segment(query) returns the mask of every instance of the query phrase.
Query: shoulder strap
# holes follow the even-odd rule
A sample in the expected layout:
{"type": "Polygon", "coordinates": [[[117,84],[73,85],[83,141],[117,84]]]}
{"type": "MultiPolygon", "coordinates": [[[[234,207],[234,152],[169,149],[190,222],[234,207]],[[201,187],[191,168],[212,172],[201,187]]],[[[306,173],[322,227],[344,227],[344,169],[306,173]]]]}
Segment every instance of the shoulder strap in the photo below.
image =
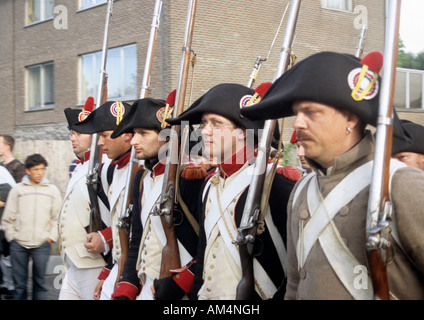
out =
{"type": "Polygon", "coordinates": [[[180,174],[177,175],[176,184],[177,184],[176,189],[176,194],[178,202],[183,210],[192,227],[198,236],[199,234],[199,225],[182,198],[179,186],[180,181],[181,173],[184,169],[184,166],[180,166],[180,174]]]}

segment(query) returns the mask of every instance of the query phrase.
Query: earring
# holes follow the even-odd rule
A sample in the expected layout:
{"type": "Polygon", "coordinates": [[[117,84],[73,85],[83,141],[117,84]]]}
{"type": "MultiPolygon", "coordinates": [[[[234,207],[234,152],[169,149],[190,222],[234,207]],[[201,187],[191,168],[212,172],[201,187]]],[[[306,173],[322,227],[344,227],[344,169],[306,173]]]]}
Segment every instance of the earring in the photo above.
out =
{"type": "Polygon", "coordinates": [[[346,128],[347,132],[347,135],[351,133],[352,131],[353,130],[349,127],[346,128]]]}

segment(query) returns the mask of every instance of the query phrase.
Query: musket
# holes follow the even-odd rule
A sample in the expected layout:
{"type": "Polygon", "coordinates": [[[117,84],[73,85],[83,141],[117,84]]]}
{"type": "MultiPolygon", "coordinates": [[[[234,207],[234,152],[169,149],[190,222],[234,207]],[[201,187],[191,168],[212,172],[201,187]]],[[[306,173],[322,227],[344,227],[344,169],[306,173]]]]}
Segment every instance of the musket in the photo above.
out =
{"type": "Polygon", "coordinates": [[[267,55],[264,59],[260,56],[259,55],[256,59],[250,75],[249,80],[247,84],[247,87],[252,88],[257,78],[262,63],[268,59],[275,42],[278,35],[284,19],[288,8],[290,3],[287,4],[279,25],[275,34],[269,50],[268,51],[267,55]]]}
{"type": "Polygon", "coordinates": [[[367,30],[367,26],[366,24],[362,24],[360,34],[358,40],[358,42],[355,53],[355,56],[359,58],[362,56],[365,43],[365,41],[367,30]]]}
{"type": "MultiPolygon", "coordinates": [[[[128,169],[120,214],[118,222],[118,226],[121,250],[120,257],[118,261],[118,271],[116,283],[117,283],[124,269],[126,260],[128,255],[129,243],[129,238],[131,223],[131,219],[133,207],[133,203],[132,194],[134,179],[138,169],[139,164],[135,157],[135,151],[134,147],[131,147],[130,159],[128,165],[128,169]]],[[[160,19],[163,0],[156,0],[153,13],[148,46],[140,93],[140,99],[148,97],[150,90],[150,85],[151,73],[155,52],[157,35],[160,24],[160,19]]]]}
{"type": "MultiPolygon", "coordinates": [[[[263,132],[259,142],[258,151],[253,169],[252,178],[249,188],[244,209],[237,236],[236,243],[238,245],[241,262],[242,277],[237,287],[236,299],[241,300],[246,300],[253,299],[255,290],[253,263],[253,249],[258,226],[257,223],[261,213],[261,203],[266,175],[266,171],[270,150],[271,143],[277,120],[266,120],[264,126],[263,132]]],[[[292,45],[301,1],[299,0],[292,0],[286,28],[278,66],[274,77],[273,82],[287,70],[289,66],[292,45]]],[[[287,266],[283,266],[285,270],[287,266]]]]}
{"type": "MultiPolygon", "coordinates": [[[[175,232],[173,220],[173,211],[176,204],[176,183],[179,158],[178,154],[179,148],[179,135],[181,131],[180,125],[173,125],[170,129],[170,134],[166,159],[166,163],[161,194],[151,210],[150,214],[156,215],[160,216],[166,239],[166,243],[162,251],[162,258],[160,274],[160,279],[171,275],[170,270],[179,268],[181,264],[177,238],[175,232]]],[[[190,64],[191,48],[197,0],[189,0],[184,39],[183,43],[178,82],[175,99],[175,105],[173,111],[173,117],[175,118],[183,111],[187,85],[188,76],[188,72],[190,64]]]]}
{"type": "MultiPolygon", "coordinates": [[[[95,232],[103,229],[103,226],[97,196],[100,183],[99,174],[102,161],[102,153],[99,147],[97,146],[98,138],[97,134],[93,134],[92,138],[88,172],[86,182],[89,194],[91,207],[90,214],[90,220],[88,229],[88,233],[95,232]]],[[[102,50],[101,64],[98,92],[97,91],[96,108],[97,108],[107,101],[107,87],[105,83],[107,80],[106,68],[108,44],[108,36],[110,20],[113,9],[113,0],[108,0],[102,50]]]]}
{"type": "Polygon", "coordinates": [[[401,0],[393,0],[388,2],[389,4],[387,27],[384,51],[384,57],[382,73],[383,75],[380,94],[379,112],[378,112],[374,160],[368,205],[366,224],[366,249],[367,257],[374,293],[374,299],[381,300],[386,300],[390,299],[386,266],[387,260],[387,251],[391,244],[388,238],[390,216],[392,205],[390,201],[389,192],[390,160],[391,156],[393,129],[393,101],[395,82],[399,32],[400,8],[401,4],[401,0]]]}

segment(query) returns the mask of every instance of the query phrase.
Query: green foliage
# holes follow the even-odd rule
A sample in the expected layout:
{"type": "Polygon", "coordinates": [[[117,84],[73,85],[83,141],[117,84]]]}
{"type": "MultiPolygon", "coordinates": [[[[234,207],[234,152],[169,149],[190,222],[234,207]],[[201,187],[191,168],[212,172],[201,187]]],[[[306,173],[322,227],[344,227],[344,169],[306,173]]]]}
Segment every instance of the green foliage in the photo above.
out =
{"type": "Polygon", "coordinates": [[[281,165],[284,166],[290,165],[295,166],[299,165],[299,161],[297,155],[297,145],[295,144],[288,143],[284,145],[284,148],[283,157],[281,161],[281,165]]]}
{"type": "Polygon", "coordinates": [[[402,40],[400,38],[399,41],[399,45],[398,54],[397,67],[412,69],[424,70],[424,51],[422,51],[417,54],[416,55],[410,52],[408,52],[404,51],[405,47],[402,40]]]}

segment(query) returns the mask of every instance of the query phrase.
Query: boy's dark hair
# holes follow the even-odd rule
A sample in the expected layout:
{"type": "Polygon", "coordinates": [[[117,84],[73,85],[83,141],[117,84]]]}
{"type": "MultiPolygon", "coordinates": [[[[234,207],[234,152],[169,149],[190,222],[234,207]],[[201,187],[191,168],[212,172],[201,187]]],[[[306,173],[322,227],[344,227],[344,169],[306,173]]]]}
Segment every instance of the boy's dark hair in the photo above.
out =
{"type": "Polygon", "coordinates": [[[25,161],[25,168],[28,169],[29,169],[40,164],[44,164],[47,168],[48,164],[46,160],[42,155],[38,154],[32,154],[27,157],[25,161]]]}

